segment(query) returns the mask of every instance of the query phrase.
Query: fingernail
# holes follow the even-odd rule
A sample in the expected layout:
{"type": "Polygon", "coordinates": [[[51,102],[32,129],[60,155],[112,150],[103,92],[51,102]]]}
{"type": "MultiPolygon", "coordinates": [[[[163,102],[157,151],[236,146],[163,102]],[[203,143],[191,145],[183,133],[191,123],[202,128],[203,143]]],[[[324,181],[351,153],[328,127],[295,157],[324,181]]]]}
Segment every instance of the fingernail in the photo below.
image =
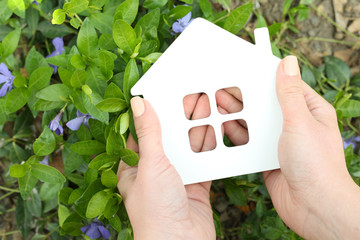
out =
{"type": "Polygon", "coordinates": [[[139,97],[135,97],[131,99],[131,105],[133,113],[134,118],[135,117],[139,117],[144,113],[145,109],[144,103],[142,99],[139,97]]]}
{"type": "Polygon", "coordinates": [[[286,75],[291,76],[295,76],[299,75],[300,71],[299,70],[298,62],[296,57],[291,55],[286,57],[285,58],[283,62],[283,70],[286,75]]]}

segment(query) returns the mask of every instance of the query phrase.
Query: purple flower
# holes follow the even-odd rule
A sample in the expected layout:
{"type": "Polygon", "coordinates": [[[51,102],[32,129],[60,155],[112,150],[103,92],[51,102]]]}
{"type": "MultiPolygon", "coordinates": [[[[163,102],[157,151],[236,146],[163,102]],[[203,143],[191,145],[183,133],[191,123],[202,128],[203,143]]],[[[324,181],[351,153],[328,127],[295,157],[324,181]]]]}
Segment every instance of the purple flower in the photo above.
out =
{"type": "Polygon", "coordinates": [[[50,130],[55,132],[58,135],[63,134],[63,129],[60,123],[60,121],[62,116],[62,112],[59,112],[54,118],[54,119],[50,121],[49,126],[50,130]]]}
{"type": "Polygon", "coordinates": [[[106,240],[107,239],[110,237],[110,233],[104,226],[101,222],[96,219],[96,220],[93,221],[88,225],[82,228],[81,227],[81,231],[87,235],[91,239],[96,239],[101,237],[106,240]]]}
{"type": "Polygon", "coordinates": [[[3,84],[0,90],[0,97],[2,97],[8,92],[10,92],[13,86],[13,83],[14,77],[8,69],[6,65],[3,63],[1,63],[0,66],[0,84],[3,84]]]}
{"type": "Polygon", "coordinates": [[[178,20],[172,25],[172,29],[175,33],[179,33],[183,32],[188,25],[192,22],[191,16],[191,12],[190,11],[187,15],[180,19],[176,19],[178,20]]]}
{"type": "MultiPolygon", "coordinates": [[[[55,37],[52,42],[55,48],[55,49],[51,54],[46,57],[47,58],[59,55],[66,49],[64,49],[64,45],[63,38],[61,37],[55,37]]],[[[54,68],[54,74],[58,73],[57,72],[58,67],[51,64],[49,64],[50,66],[54,68]]]]}
{"type": "Polygon", "coordinates": [[[72,130],[75,131],[79,129],[81,125],[82,124],[86,126],[86,127],[90,127],[88,125],[89,118],[95,118],[89,114],[84,114],[78,110],[77,111],[77,117],[69,121],[66,125],[68,127],[72,130]]]}
{"type": "Polygon", "coordinates": [[[49,165],[49,156],[46,156],[42,159],[44,160],[39,161],[40,164],[49,165]]]}
{"type": "Polygon", "coordinates": [[[35,0],[31,2],[31,4],[35,4],[37,7],[39,3],[35,0]]]}
{"type": "Polygon", "coordinates": [[[355,149],[355,146],[357,142],[360,142],[360,136],[355,136],[357,137],[350,137],[349,139],[345,140],[343,140],[343,146],[345,150],[348,146],[352,145],[353,149],[355,149]]]}

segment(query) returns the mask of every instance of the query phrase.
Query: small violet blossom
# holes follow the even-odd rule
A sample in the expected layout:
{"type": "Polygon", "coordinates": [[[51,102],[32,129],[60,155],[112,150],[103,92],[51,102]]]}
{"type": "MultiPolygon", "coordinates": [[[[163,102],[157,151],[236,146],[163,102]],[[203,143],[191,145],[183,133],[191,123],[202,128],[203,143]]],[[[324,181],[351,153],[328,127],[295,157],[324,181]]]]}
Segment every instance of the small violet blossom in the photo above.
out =
{"type": "Polygon", "coordinates": [[[13,81],[15,77],[13,76],[4,63],[1,63],[0,66],[0,84],[3,84],[0,90],[0,97],[4,97],[7,92],[10,92],[13,86],[13,81]]]}
{"type": "Polygon", "coordinates": [[[63,129],[60,123],[60,122],[62,115],[63,112],[59,112],[54,118],[54,119],[50,121],[49,126],[50,130],[54,132],[58,135],[64,134],[63,133],[63,129]]]}
{"type": "MultiPolygon", "coordinates": [[[[47,58],[59,55],[61,55],[62,52],[65,51],[64,46],[63,38],[61,37],[55,37],[52,42],[55,48],[55,49],[51,54],[46,57],[47,58]]],[[[53,65],[49,64],[53,69],[54,67],[54,74],[58,73],[57,72],[58,67],[53,65]]]]}
{"type": "Polygon", "coordinates": [[[31,4],[35,4],[37,7],[39,3],[35,0],[31,2],[31,4]]]}
{"type": "Polygon", "coordinates": [[[360,142],[360,136],[355,136],[357,137],[350,137],[349,139],[345,140],[343,140],[343,146],[345,150],[348,146],[352,145],[353,149],[355,149],[355,146],[357,142],[360,142]]]}
{"type": "Polygon", "coordinates": [[[86,126],[87,127],[89,127],[88,122],[90,118],[95,118],[89,114],[84,114],[78,110],[77,111],[77,117],[69,121],[69,122],[65,125],[71,129],[71,130],[76,131],[79,129],[82,124],[86,126]]]}
{"type": "Polygon", "coordinates": [[[49,165],[49,156],[46,156],[42,159],[44,160],[39,161],[40,164],[49,165]]]}
{"type": "Polygon", "coordinates": [[[87,235],[91,239],[96,239],[101,237],[106,240],[107,239],[110,237],[110,233],[104,226],[101,222],[96,219],[97,220],[92,221],[89,225],[86,226],[81,228],[81,231],[87,235]]]}
{"type": "Polygon", "coordinates": [[[190,11],[187,15],[180,19],[176,19],[178,20],[172,25],[172,29],[175,33],[179,33],[183,32],[188,25],[193,21],[191,18],[191,13],[190,11]]]}

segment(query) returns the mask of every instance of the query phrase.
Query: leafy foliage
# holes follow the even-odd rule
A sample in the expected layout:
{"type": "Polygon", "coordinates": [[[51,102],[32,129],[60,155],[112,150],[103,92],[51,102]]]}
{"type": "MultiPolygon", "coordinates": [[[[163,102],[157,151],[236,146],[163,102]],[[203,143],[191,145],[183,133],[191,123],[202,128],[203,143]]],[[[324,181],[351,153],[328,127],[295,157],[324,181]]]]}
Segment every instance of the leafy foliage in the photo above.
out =
{"type": "MultiPolygon", "coordinates": [[[[109,228],[114,239],[117,234],[118,239],[132,239],[132,229],[120,196],[116,188],[117,182],[116,174],[119,162],[123,161],[131,166],[136,166],[139,160],[138,154],[126,148],[126,140],[131,135],[137,140],[130,107],[131,89],[139,79],[161,55],[177,36],[172,30],[172,24],[190,13],[213,22],[234,34],[239,34],[255,12],[258,27],[268,27],[274,54],[282,58],[288,52],[278,46],[285,31],[297,32],[295,22],[306,19],[309,9],[307,5],[312,1],[302,1],[297,6],[290,0],[284,2],[282,21],[268,26],[263,16],[248,2],[232,10],[230,0],[215,1],[222,6],[223,11],[216,11],[213,7],[214,2],[207,0],[184,0],[175,7],[173,1],[163,0],[72,0],[66,1],[46,0],[33,2],[22,0],[0,0],[0,62],[5,63],[14,76],[13,89],[0,99],[0,155],[11,176],[10,185],[18,186],[20,194],[16,202],[16,223],[24,238],[30,234],[30,230],[35,227],[40,232],[34,239],[50,237],[54,239],[69,239],[83,234],[80,229],[96,218],[109,228]],[[58,46],[54,51],[51,42],[55,39],[63,41],[63,50],[58,46]],[[77,118],[80,124],[70,127],[65,124],[77,118]],[[64,130],[58,136],[54,128],[64,130]],[[45,164],[48,157],[51,166],[45,164]]],[[[298,239],[299,237],[285,226],[274,210],[260,174],[250,174],[220,181],[213,185],[216,190],[222,183],[228,203],[243,209],[247,216],[241,226],[230,233],[245,239],[298,239]]],[[[354,126],[360,115],[360,76],[351,77],[349,67],[339,59],[329,56],[324,59],[324,66],[315,67],[307,63],[302,66],[302,78],[335,106],[343,136],[347,139],[360,133],[354,126]]],[[[360,182],[360,159],[352,147],[345,149],[347,165],[355,181],[360,182]]],[[[222,228],[218,212],[214,208],[214,219],[217,235],[223,239],[228,230],[222,228]]]]}

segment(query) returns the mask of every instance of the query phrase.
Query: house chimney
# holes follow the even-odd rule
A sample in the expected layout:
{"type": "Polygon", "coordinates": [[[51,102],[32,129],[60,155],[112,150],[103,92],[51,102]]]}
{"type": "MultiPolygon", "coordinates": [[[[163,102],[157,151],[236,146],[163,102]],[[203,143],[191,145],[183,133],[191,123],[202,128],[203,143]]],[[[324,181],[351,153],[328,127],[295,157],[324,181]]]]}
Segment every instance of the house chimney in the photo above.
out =
{"type": "Polygon", "coordinates": [[[272,53],[270,38],[267,26],[262,28],[258,28],[254,30],[255,43],[256,47],[260,49],[265,53],[272,53]]]}

